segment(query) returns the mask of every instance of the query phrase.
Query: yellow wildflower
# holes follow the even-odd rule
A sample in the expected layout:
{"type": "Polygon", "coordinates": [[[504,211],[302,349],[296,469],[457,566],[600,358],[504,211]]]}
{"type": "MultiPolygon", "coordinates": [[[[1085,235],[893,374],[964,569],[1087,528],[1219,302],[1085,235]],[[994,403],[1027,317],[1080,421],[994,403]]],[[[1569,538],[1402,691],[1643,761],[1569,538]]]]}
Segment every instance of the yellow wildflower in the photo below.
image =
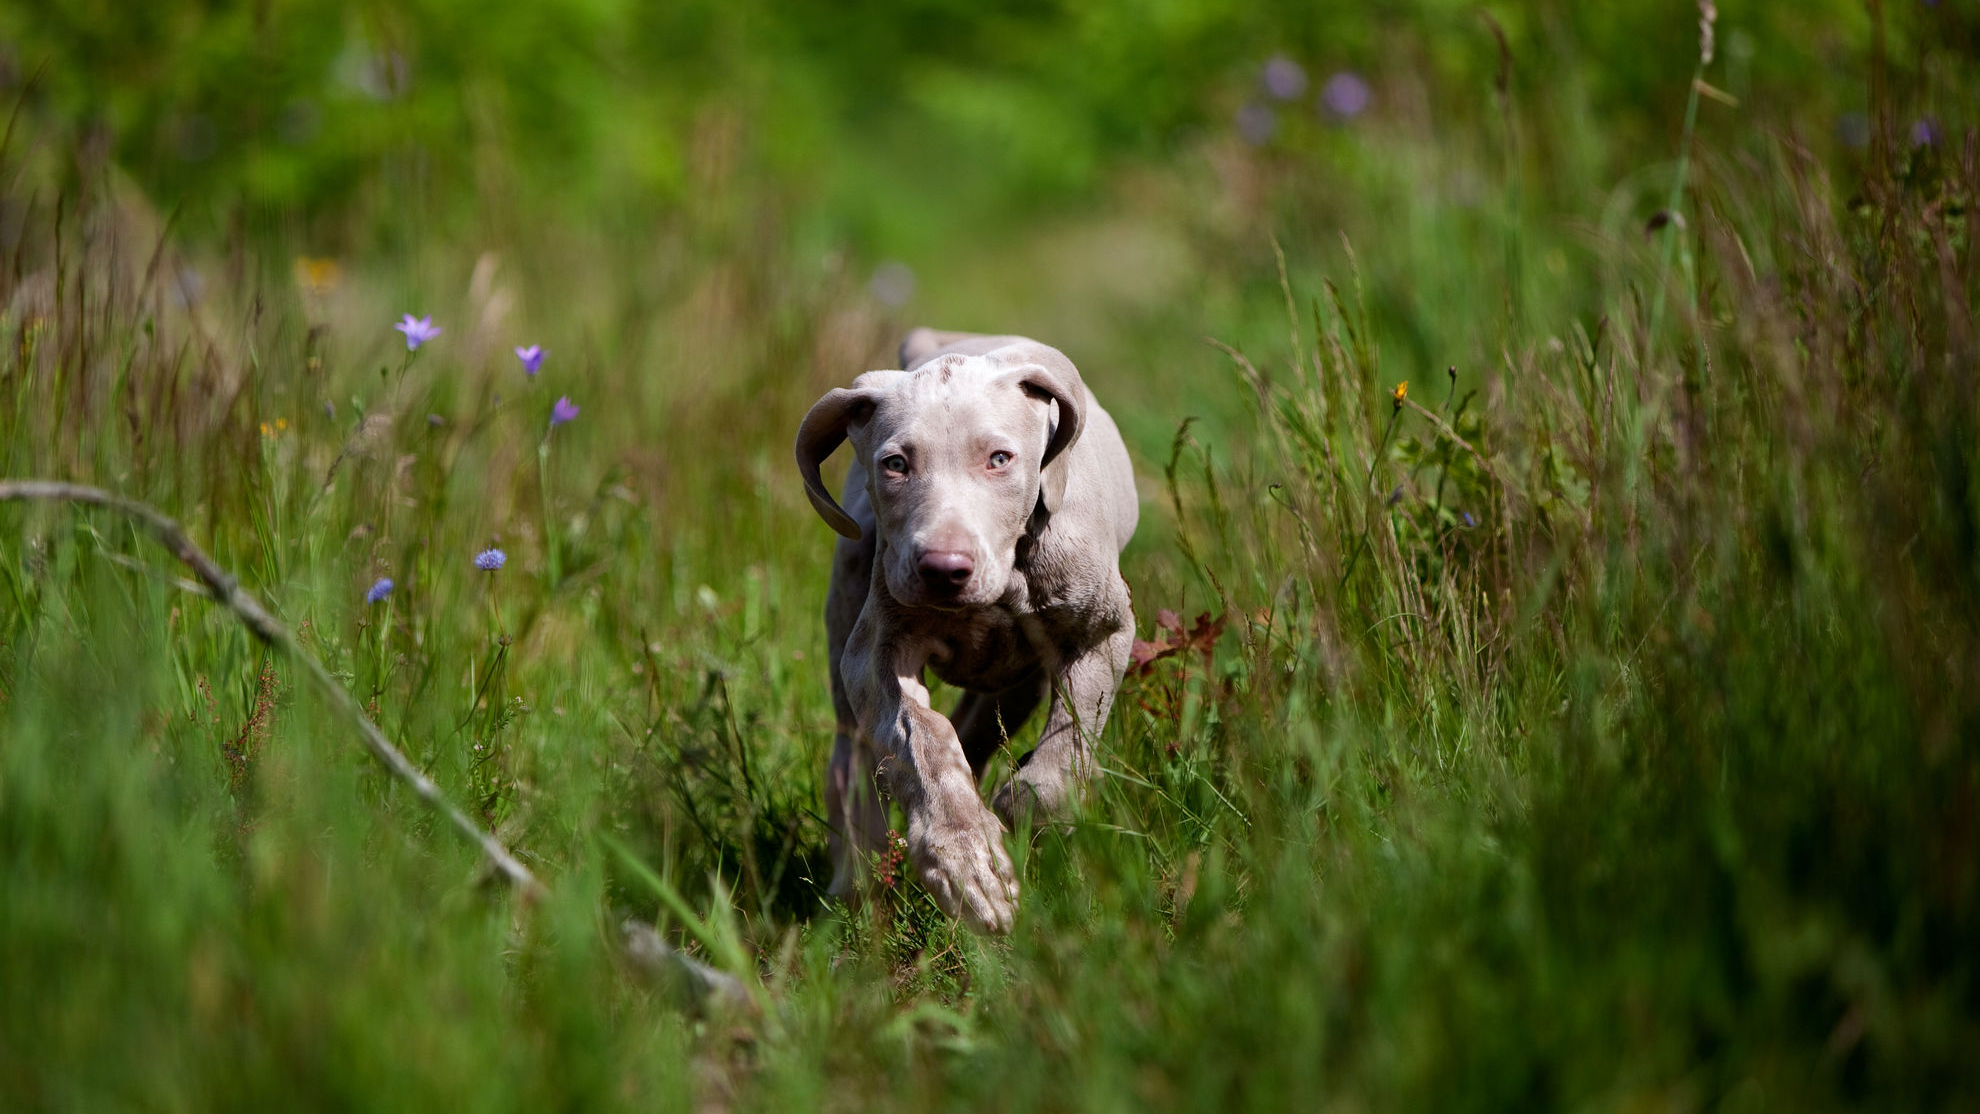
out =
{"type": "Polygon", "coordinates": [[[339,285],[341,278],[341,268],[335,259],[305,257],[295,259],[295,272],[298,283],[307,295],[320,296],[329,293],[339,285]]]}
{"type": "Polygon", "coordinates": [[[1398,383],[1393,390],[1392,395],[1395,407],[1399,409],[1406,398],[1408,387],[1408,381],[1405,380],[1398,383]]]}

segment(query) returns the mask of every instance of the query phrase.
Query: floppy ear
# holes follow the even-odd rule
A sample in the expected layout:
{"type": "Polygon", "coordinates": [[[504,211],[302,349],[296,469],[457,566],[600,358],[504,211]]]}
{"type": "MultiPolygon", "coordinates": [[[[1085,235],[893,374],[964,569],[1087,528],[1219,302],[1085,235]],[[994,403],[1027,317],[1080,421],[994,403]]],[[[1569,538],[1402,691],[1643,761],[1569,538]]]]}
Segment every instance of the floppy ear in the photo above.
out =
{"type": "Polygon", "coordinates": [[[1021,362],[1011,373],[1025,392],[1049,399],[1057,404],[1057,418],[1041,460],[1040,470],[1040,498],[1048,513],[1055,513],[1063,500],[1068,478],[1068,467],[1062,456],[1076,442],[1085,424],[1086,392],[1079,374],[1069,359],[1056,349],[1035,343],[1020,346],[1015,354],[1021,362]]]}
{"type": "Polygon", "coordinates": [[[810,501],[820,517],[838,533],[852,540],[860,540],[862,533],[858,525],[832,497],[822,481],[820,466],[845,439],[850,425],[868,417],[883,393],[883,386],[903,377],[900,371],[881,371],[862,374],[851,388],[833,389],[815,403],[802,421],[795,446],[795,457],[810,501]]]}
{"type": "Polygon", "coordinates": [[[860,540],[862,533],[859,526],[826,490],[819,467],[846,438],[848,426],[873,408],[875,391],[843,388],[830,391],[814,404],[801,423],[795,447],[796,460],[810,501],[820,517],[838,533],[852,540],[860,540]]]}

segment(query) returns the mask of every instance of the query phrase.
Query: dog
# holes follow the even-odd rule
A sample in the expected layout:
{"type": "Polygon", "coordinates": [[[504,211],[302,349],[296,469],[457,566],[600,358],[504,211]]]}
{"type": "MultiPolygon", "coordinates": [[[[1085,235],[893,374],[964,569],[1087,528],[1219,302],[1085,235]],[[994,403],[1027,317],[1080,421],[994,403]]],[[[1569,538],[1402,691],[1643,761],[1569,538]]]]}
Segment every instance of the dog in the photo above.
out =
{"type": "Polygon", "coordinates": [[[1137,526],[1139,508],[1132,467],[1119,431],[1064,353],[1029,338],[920,330],[900,345],[901,370],[870,371],[819,398],[802,421],[794,452],[811,505],[839,533],[825,615],[836,730],[826,787],[835,874],[829,892],[845,900],[858,896],[870,856],[883,848],[889,824],[883,791],[904,809],[908,860],[941,909],[982,933],[1010,932],[1019,888],[1002,836],[1023,822],[1065,817],[1094,770],[1093,750],[1130,659],[1135,626],[1118,558],[1137,526]],[[985,807],[978,785],[989,759],[1043,702],[1050,704],[1040,739],[985,807]],[[821,480],[820,465],[847,439],[857,455],[838,502],[821,480]],[[949,718],[932,709],[923,670],[965,691],[949,718]]]}

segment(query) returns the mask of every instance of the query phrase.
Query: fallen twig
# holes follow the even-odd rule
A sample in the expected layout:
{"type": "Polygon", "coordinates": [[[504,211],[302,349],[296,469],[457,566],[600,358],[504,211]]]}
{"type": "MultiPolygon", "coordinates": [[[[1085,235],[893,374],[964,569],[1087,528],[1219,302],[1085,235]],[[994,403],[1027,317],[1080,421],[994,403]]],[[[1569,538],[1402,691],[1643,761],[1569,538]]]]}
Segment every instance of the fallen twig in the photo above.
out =
{"type": "Polygon", "coordinates": [[[295,660],[314,681],[326,701],[356,725],[366,750],[395,777],[406,783],[427,806],[444,816],[461,834],[478,846],[493,867],[527,898],[536,900],[548,892],[539,880],[503,844],[445,798],[437,784],[406,757],[365,714],[356,700],[290,632],[230,575],[188,538],[176,521],[147,504],[87,485],[35,480],[0,481],[0,501],[59,502],[107,507],[136,521],[195,574],[205,593],[233,613],[256,637],[295,660]]]}
{"type": "MultiPolygon", "coordinates": [[[[217,563],[189,539],[176,521],[149,505],[92,486],[41,480],[0,481],[0,501],[59,502],[107,507],[135,520],[196,575],[198,583],[170,577],[175,586],[206,594],[233,613],[257,637],[302,665],[329,703],[358,727],[365,749],[395,777],[409,785],[422,802],[440,814],[482,851],[492,867],[510,881],[527,900],[545,898],[549,890],[492,834],[483,829],[445,798],[438,786],[389,741],[350,694],[282,624],[217,563]]],[[[727,1009],[753,1008],[744,982],[680,952],[649,926],[629,921],[623,927],[622,946],[627,959],[640,968],[676,982],[697,1005],[727,1009]]]]}

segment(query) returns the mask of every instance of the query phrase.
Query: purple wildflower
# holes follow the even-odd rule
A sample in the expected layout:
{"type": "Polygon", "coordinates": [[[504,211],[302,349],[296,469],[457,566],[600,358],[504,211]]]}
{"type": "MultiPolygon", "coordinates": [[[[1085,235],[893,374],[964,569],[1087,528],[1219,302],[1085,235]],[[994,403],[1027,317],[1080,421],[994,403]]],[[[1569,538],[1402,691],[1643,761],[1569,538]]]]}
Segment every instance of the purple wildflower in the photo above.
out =
{"type": "Polygon", "coordinates": [[[531,345],[526,347],[519,346],[514,348],[514,352],[522,364],[523,368],[528,376],[533,377],[537,374],[547,353],[540,346],[531,345]]]}
{"type": "Polygon", "coordinates": [[[1939,131],[1936,121],[1928,116],[1914,121],[1909,133],[1912,146],[1927,146],[1935,144],[1939,136],[1939,131]]]}
{"type": "Polygon", "coordinates": [[[578,416],[580,408],[571,402],[568,396],[560,396],[554,404],[550,419],[550,427],[553,428],[573,420],[578,416]]]}
{"type": "Polygon", "coordinates": [[[1844,145],[1852,149],[1860,150],[1868,146],[1871,135],[1870,121],[1865,114],[1858,112],[1847,112],[1838,117],[1836,125],[1837,136],[1844,145]]]}
{"type": "Polygon", "coordinates": [[[1270,140],[1277,127],[1276,115],[1270,106],[1254,101],[1240,106],[1235,117],[1235,124],[1240,137],[1253,147],[1262,145],[1270,140]]]}
{"type": "Polygon", "coordinates": [[[488,572],[493,572],[502,568],[506,562],[506,554],[498,548],[492,547],[477,554],[474,558],[474,564],[477,569],[488,572]]]}
{"type": "Polygon", "coordinates": [[[432,324],[431,316],[416,318],[408,312],[394,328],[405,335],[408,351],[416,350],[422,344],[441,334],[443,329],[432,324]]]}
{"type": "Polygon", "coordinates": [[[1467,511],[1461,515],[1464,526],[1468,528],[1476,526],[1476,523],[1472,515],[1467,511]]]}
{"type": "Polygon", "coordinates": [[[391,578],[380,578],[371,586],[366,595],[366,602],[370,604],[376,604],[387,598],[396,586],[391,578]]]}
{"type": "Polygon", "coordinates": [[[878,264],[869,281],[868,288],[873,297],[884,305],[891,307],[903,307],[913,296],[916,289],[916,278],[914,270],[906,264],[896,259],[878,264]]]}
{"type": "Polygon", "coordinates": [[[1322,108],[1329,114],[1337,119],[1344,120],[1355,117],[1367,109],[1372,101],[1372,90],[1361,76],[1349,71],[1334,73],[1323,85],[1320,98],[1322,108]]]}
{"type": "Polygon", "coordinates": [[[1265,63],[1261,76],[1263,89],[1272,97],[1279,100],[1295,100],[1307,90],[1308,80],[1306,72],[1298,63],[1282,55],[1275,55],[1265,63]]]}

